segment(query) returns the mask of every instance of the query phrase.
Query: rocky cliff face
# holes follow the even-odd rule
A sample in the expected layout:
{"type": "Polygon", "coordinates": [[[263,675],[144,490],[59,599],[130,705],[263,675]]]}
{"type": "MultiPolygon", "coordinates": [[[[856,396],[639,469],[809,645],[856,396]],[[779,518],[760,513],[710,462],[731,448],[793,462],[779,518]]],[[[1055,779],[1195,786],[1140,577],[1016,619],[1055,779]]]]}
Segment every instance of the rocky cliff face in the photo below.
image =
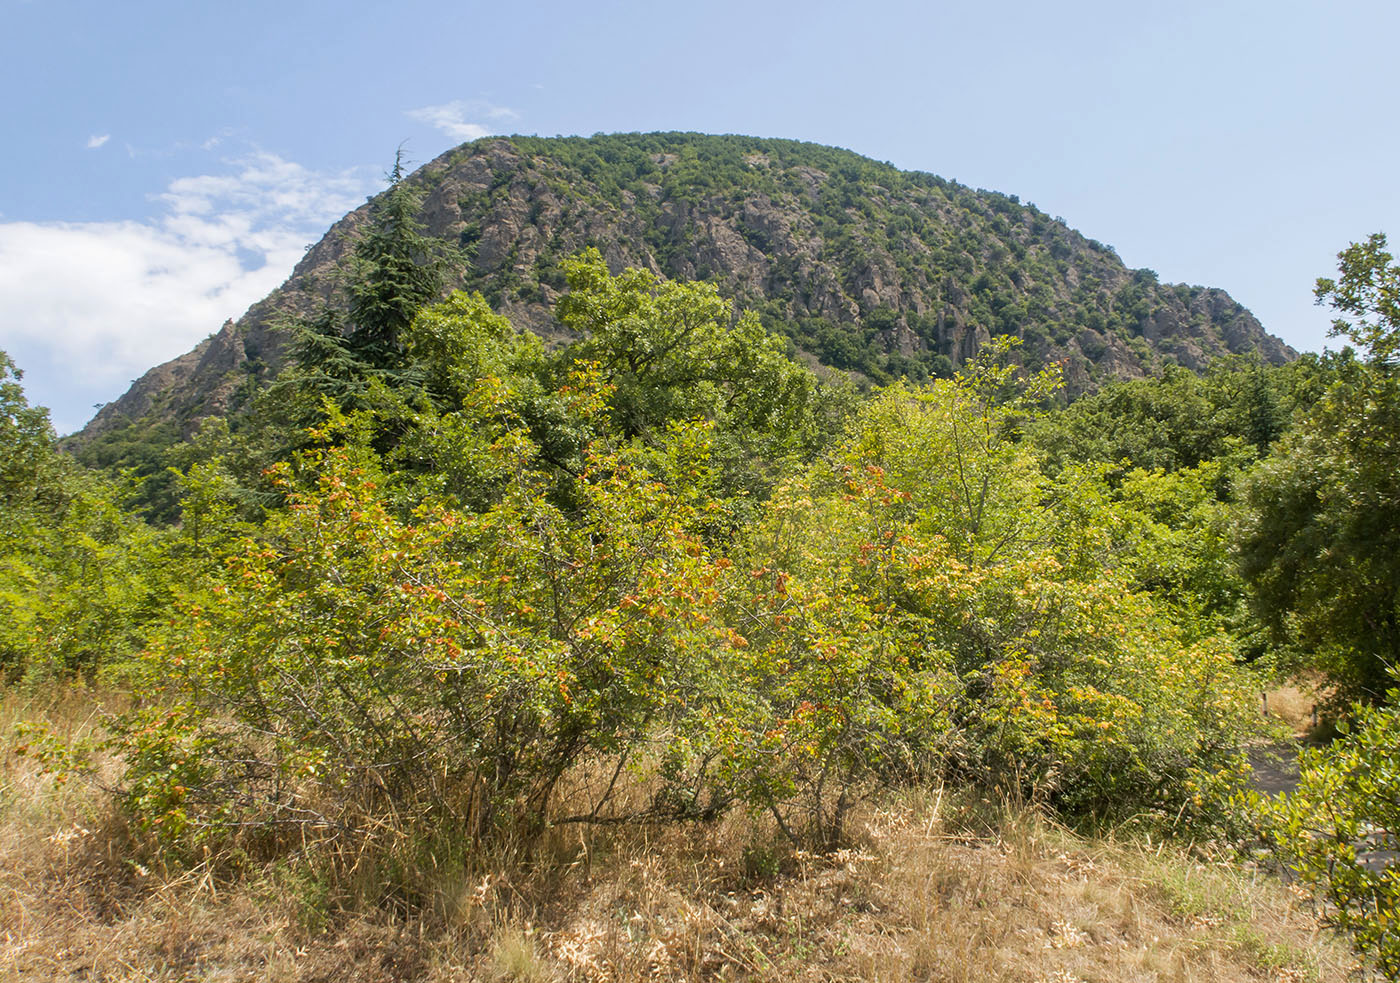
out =
{"type": "MultiPolygon", "coordinates": [[[[742,308],[757,310],[771,330],[788,335],[796,348],[827,364],[878,380],[948,372],[995,334],[1017,334],[1028,363],[1061,362],[1072,393],[1107,379],[1138,377],[1177,363],[1196,370],[1220,355],[1250,352],[1275,365],[1295,354],[1220,289],[1161,285],[1150,271],[1128,271],[1112,251],[1018,200],[867,160],[845,151],[792,142],[684,133],[563,139],[488,139],[458,147],[409,176],[425,193],[421,219],[429,233],[460,245],[467,260],[455,285],[482,291],[512,321],[551,338],[562,334],[551,312],[563,284],[557,263],[580,249],[596,245],[615,269],[639,265],[673,278],[712,279],[742,308]]],[[[367,205],[339,221],[305,257],[285,284],[184,356],[151,370],[95,417],[78,439],[154,415],[188,429],[205,416],[222,413],[236,388],[277,372],[285,338],[278,321],[337,301],[337,273],[367,213],[367,205]]]]}

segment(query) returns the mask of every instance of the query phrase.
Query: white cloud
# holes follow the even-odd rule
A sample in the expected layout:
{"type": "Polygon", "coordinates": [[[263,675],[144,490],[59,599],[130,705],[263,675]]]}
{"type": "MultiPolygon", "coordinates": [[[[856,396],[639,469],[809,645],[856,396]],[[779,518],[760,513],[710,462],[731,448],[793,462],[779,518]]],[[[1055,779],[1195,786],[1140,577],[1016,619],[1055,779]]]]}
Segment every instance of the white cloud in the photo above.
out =
{"type": "Polygon", "coordinates": [[[501,122],[518,118],[518,114],[508,108],[495,106],[480,100],[458,100],[450,102],[406,111],[406,116],[429,125],[460,141],[474,140],[498,131],[496,127],[478,120],[501,122]]]}
{"type": "Polygon", "coordinates": [[[179,178],[158,197],[164,213],[149,221],[70,223],[0,222],[0,343],[27,371],[25,381],[32,402],[51,406],[59,430],[73,429],[90,416],[90,404],[118,396],[129,381],[151,367],[190,349],[229,317],[236,317],[287,277],[309,243],[319,238],[330,223],[361,202],[371,183],[356,173],[327,174],[314,172],[270,154],[259,154],[234,162],[233,173],[179,178]]]}
{"type": "Polygon", "coordinates": [[[104,134],[100,135],[91,135],[86,144],[86,149],[93,149],[100,148],[110,140],[110,134],[104,134]]]}

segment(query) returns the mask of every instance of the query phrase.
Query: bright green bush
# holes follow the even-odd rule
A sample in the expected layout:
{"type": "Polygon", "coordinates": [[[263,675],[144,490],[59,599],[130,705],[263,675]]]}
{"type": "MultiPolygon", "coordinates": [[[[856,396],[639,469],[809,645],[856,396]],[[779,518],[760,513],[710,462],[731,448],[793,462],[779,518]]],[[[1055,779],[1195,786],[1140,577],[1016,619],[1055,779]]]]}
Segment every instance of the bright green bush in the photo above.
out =
{"type": "MultiPolygon", "coordinates": [[[[182,841],[254,828],[264,835],[310,828],[329,834],[364,834],[390,816],[407,822],[430,814],[480,837],[500,828],[536,828],[550,814],[552,790],[569,768],[591,753],[625,759],[652,741],[679,700],[714,688],[706,674],[719,629],[701,614],[715,571],[706,549],[686,529],[694,508],[656,481],[635,449],[594,447],[572,490],[583,510],[567,515],[540,493],[548,484],[525,466],[533,451],[523,432],[499,430],[493,450],[515,473],[500,502],[480,513],[428,508],[407,522],[391,512],[373,453],[352,446],[311,453],[279,471],[290,508],[272,517],[258,536],[233,545],[226,571],[205,597],[187,604],[147,652],[138,681],[146,705],[116,723],[117,745],[126,754],[128,800],[145,822],[182,841]]],[[[580,376],[571,396],[582,413],[599,412],[601,391],[580,376]]],[[[686,435],[672,441],[672,467],[684,467],[686,435]]],[[[696,799],[679,811],[705,811],[696,799]]],[[[675,810],[673,796],[655,810],[675,810]]],[[[594,812],[608,806],[599,790],[594,812]]]]}
{"type": "Polygon", "coordinates": [[[775,808],[788,799],[819,825],[830,824],[862,780],[911,778],[935,770],[1040,798],[1071,812],[1120,815],[1145,809],[1175,817],[1204,812],[1218,773],[1238,770],[1238,750],[1250,727],[1251,681],[1220,634],[1185,636],[1169,608],[1138,588],[1129,565],[1110,567],[1123,522],[1092,470],[1051,481],[1041,473],[1033,450],[1015,438],[1015,423],[1029,406],[995,394],[1011,381],[989,361],[958,378],[919,391],[891,390],[869,402],[831,461],[780,490],[750,539],[752,586],[741,605],[752,652],[745,690],[759,695],[771,716],[748,741],[744,768],[775,808]]]}
{"type": "Polygon", "coordinates": [[[1400,867],[1395,856],[1400,849],[1400,708],[1400,693],[1392,690],[1386,708],[1355,707],[1355,718],[1341,725],[1341,736],[1330,745],[1303,752],[1299,787],[1272,807],[1273,834],[1284,863],[1304,882],[1327,898],[1326,918],[1351,933],[1359,949],[1372,957],[1389,979],[1400,979],[1400,867]]]}
{"type": "Polygon", "coordinates": [[[46,409],[29,406],[20,383],[20,372],[0,351],[0,679],[91,676],[101,668],[121,660],[140,647],[143,627],[160,612],[166,599],[169,574],[165,539],[121,507],[118,487],[82,469],[58,448],[46,409]]]}

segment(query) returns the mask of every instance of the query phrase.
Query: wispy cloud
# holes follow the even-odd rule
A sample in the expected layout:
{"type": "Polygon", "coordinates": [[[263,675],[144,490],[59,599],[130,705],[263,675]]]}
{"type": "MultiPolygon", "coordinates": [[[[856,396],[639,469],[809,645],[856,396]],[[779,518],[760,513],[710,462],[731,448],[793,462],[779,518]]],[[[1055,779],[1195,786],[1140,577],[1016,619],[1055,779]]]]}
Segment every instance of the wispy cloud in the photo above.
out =
{"type": "Polygon", "coordinates": [[[110,134],[103,134],[99,135],[94,135],[90,136],[86,144],[86,149],[96,149],[101,147],[107,143],[110,139],[110,134]]]}
{"type": "Polygon", "coordinates": [[[24,367],[32,401],[50,405],[61,431],[81,425],[93,402],[117,396],[127,381],[150,367],[183,352],[277,286],[330,223],[361,202],[374,185],[367,172],[319,173],[264,152],[231,162],[230,172],[177,178],[158,197],[162,213],[148,221],[72,223],[0,222],[0,343],[24,367]]]}
{"type": "Polygon", "coordinates": [[[432,126],[453,138],[462,141],[473,140],[499,131],[502,122],[519,118],[515,111],[479,100],[456,100],[443,104],[423,107],[406,111],[408,117],[432,126]]]}
{"type": "Polygon", "coordinates": [[[181,145],[187,149],[197,146],[200,151],[210,151],[225,144],[235,137],[235,128],[228,126],[223,126],[203,140],[196,143],[191,142],[181,145]]]}

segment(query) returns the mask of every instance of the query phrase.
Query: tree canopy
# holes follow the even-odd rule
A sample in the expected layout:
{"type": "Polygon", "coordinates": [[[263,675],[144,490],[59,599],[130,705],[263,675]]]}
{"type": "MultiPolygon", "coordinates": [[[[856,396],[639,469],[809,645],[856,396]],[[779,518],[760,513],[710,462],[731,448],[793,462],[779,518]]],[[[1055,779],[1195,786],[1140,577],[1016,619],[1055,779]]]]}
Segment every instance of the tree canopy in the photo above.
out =
{"type": "Polygon", "coordinates": [[[1278,644],[1291,647],[1298,660],[1323,667],[1340,686],[1339,699],[1381,702],[1391,684],[1386,670],[1400,663],[1400,382],[1393,356],[1400,339],[1394,293],[1400,272],[1384,249],[1385,236],[1376,235],[1339,253],[1340,279],[1319,279],[1317,295],[1341,313],[1335,331],[1365,346],[1365,361],[1345,363],[1319,400],[1252,477],[1244,489],[1248,507],[1240,537],[1241,567],[1251,587],[1254,606],[1278,644]]]}

